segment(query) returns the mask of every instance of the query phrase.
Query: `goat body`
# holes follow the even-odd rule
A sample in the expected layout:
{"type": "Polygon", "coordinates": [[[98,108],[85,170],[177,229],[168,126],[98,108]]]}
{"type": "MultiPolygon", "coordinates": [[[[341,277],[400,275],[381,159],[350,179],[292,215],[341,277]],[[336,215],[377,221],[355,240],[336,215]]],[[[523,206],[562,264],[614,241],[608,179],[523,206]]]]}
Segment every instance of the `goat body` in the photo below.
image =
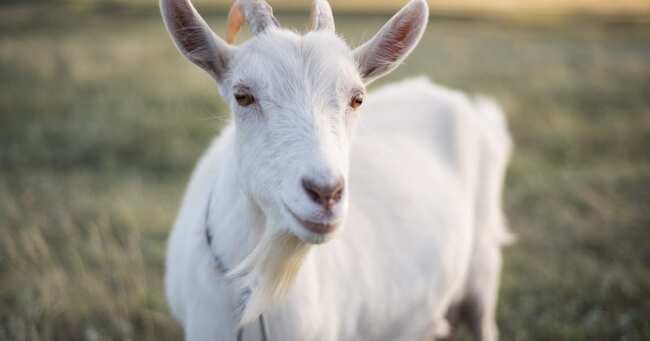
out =
{"type": "MultiPolygon", "coordinates": [[[[452,308],[467,305],[475,307],[473,329],[481,340],[497,340],[494,315],[501,262],[501,248],[509,239],[501,208],[501,189],[511,143],[502,112],[492,101],[482,98],[475,99],[433,84],[423,77],[385,86],[370,93],[361,113],[362,118],[352,141],[349,182],[349,211],[343,229],[327,243],[311,247],[286,295],[269,307],[265,314],[270,340],[422,340],[447,334],[446,316],[452,308]]],[[[193,175],[169,241],[167,257],[166,290],[173,315],[184,325],[187,340],[235,340],[238,326],[236,312],[241,295],[217,263],[233,268],[252,251],[262,237],[266,222],[264,214],[239,185],[235,127],[230,122],[202,158],[193,175]],[[210,245],[206,240],[207,228],[214,237],[210,245]]],[[[261,340],[254,323],[242,326],[244,340],[261,340]]]]}

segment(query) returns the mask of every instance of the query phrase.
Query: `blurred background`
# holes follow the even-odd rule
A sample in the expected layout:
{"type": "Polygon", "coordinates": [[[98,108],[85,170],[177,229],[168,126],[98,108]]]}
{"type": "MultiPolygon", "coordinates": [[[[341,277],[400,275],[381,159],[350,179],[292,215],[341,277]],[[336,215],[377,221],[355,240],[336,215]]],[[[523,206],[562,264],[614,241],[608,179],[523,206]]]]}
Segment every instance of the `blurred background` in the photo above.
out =
{"type": "MultiPolygon", "coordinates": [[[[162,289],[165,242],[190,173],[202,152],[227,119],[226,110],[209,78],[179,55],[163,28],[155,0],[97,0],[53,1],[1,0],[0,5],[0,340],[178,340],[182,334],[167,310],[162,289]]],[[[471,93],[482,93],[496,97],[506,109],[516,146],[507,181],[505,199],[507,216],[520,241],[506,250],[498,318],[504,340],[650,340],[650,76],[650,1],[552,0],[431,0],[431,22],[421,44],[399,70],[371,87],[422,73],[445,85],[471,93]]],[[[353,46],[369,38],[405,0],[333,0],[338,30],[353,46]]],[[[309,1],[270,0],[282,25],[302,29],[307,26],[309,1]]],[[[197,6],[218,33],[223,34],[228,0],[195,0],[197,6]]]]}

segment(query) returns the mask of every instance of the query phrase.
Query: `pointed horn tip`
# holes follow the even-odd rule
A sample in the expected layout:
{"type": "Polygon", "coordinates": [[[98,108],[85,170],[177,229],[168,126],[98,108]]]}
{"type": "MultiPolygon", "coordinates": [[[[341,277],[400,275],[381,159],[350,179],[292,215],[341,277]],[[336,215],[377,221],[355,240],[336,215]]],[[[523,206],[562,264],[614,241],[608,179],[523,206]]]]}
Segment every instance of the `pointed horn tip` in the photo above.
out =
{"type": "Polygon", "coordinates": [[[331,7],[328,0],[315,0],[312,2],[311,19],[312,24],[310,29],[314,30],[329,29],[334,30],[334,22],[331,7]],[[321,22],[322,19],[325,22],[321,22]]]}

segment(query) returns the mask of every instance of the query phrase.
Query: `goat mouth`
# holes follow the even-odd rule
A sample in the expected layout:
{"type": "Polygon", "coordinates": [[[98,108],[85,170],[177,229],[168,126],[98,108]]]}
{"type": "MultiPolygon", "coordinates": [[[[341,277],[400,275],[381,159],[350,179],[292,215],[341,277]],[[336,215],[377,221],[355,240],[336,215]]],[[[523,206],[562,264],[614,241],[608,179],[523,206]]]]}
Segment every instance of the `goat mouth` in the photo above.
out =
{"type": "Polygon", "coordinates": [[[339,226],[339,222],[335,221],[327,223],[319,223],[307,220],[300,217],[287,207],[287,209],[294,219],[303,227],[307,230],[313,233],[321,235],[331,233],[339,226]]]}

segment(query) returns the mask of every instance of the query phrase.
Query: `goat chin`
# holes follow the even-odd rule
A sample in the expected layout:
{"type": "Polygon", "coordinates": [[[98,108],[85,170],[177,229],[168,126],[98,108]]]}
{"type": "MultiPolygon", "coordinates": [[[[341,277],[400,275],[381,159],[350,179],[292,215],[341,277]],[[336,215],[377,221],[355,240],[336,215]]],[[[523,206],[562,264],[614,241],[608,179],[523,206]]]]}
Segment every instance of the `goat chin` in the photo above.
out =
{"type": "Polygon", "coordinates": [[[249,255],[226,275],[233,280],[235,287],[243,293],[237,311],[240,317],[240,326],[249,323],[255,319],[277,299],[285,294],[295,278],[311,245],[304,242],[293,234],[267,226],[261,240],[249,255]]]}

